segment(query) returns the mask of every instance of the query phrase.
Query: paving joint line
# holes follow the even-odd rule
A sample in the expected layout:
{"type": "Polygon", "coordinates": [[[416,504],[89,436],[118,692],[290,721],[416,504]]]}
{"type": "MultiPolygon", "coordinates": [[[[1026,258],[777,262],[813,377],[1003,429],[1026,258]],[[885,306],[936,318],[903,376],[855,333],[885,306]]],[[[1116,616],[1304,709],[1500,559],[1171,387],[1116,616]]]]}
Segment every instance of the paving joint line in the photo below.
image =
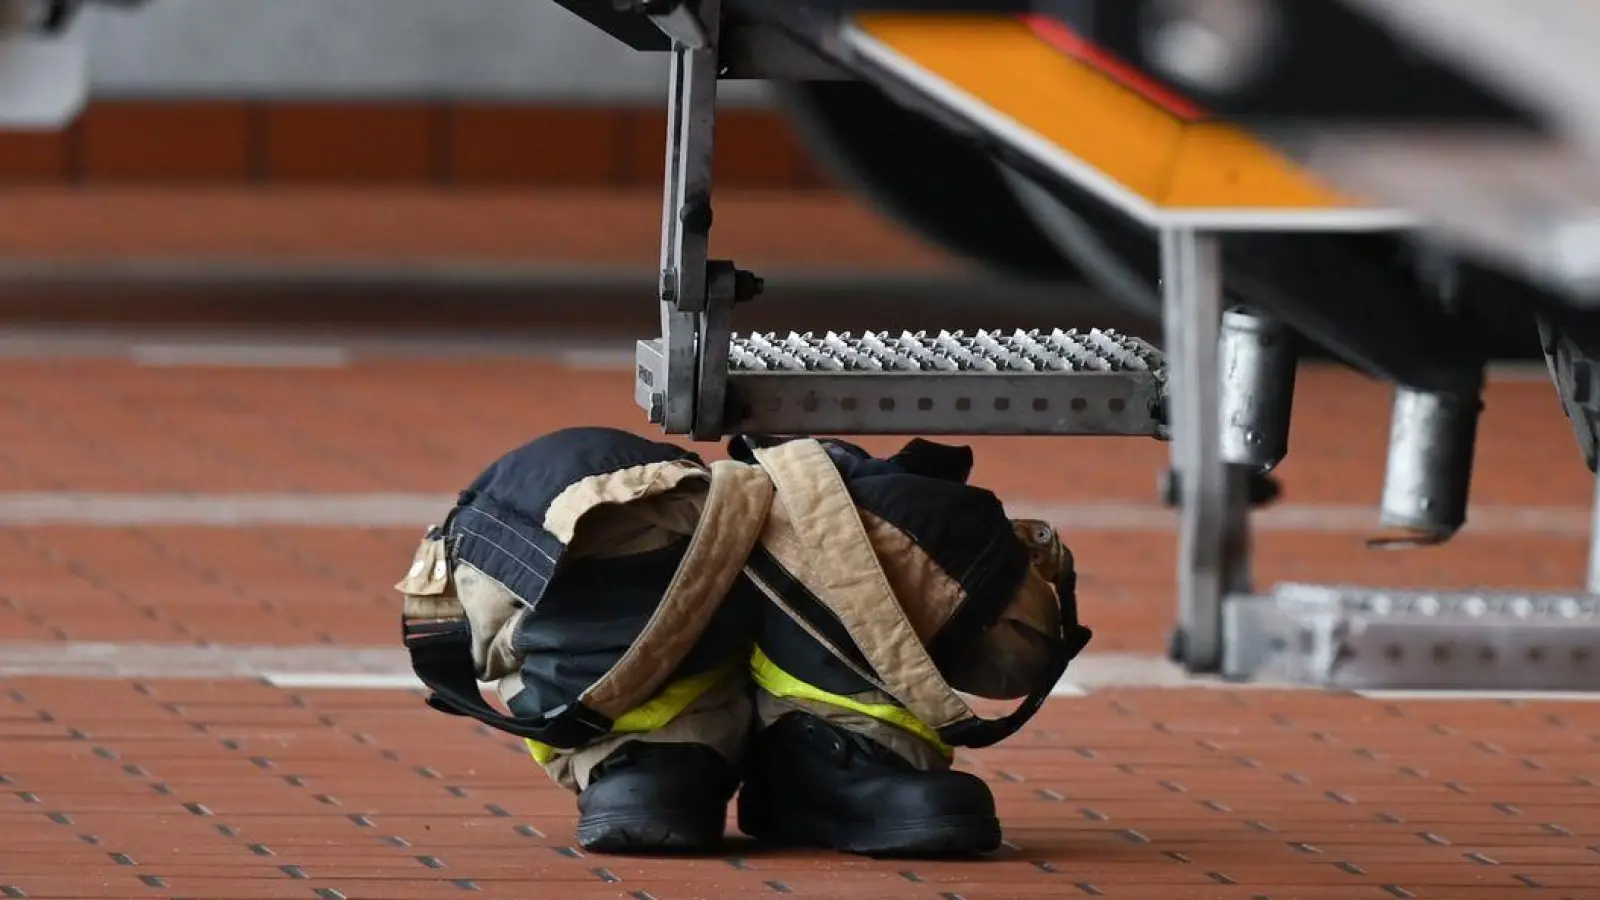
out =
{"type": "MultiPolygon", "coordinates": [[[[253,493],[213,492],[132,492],[0,491],[0,525],[160,526],[164,525],[225,526],[393,527],[421,529],[437,522],[456,502],[452,493],[388,492],[341,493],[309,490],[253,493]]],[[[1062,526],[1068,532],[1123,532],[1168,533],[1177,529],[1177,513],[1157,503],[1118,501],[1045,502],[1002,498],[1011,517],[1044,519],[1062,526]]],[[[1588,538],[1592,515],[1587,507],[1500,505],[1474,508],[1462,536],[1542,535],[1551,537],[1588,538]]],[[[1253,514],[1253,531],[1375,535],[1379,531],[1378,508],[1354,503],[1285,503],[1253,514]]]]}

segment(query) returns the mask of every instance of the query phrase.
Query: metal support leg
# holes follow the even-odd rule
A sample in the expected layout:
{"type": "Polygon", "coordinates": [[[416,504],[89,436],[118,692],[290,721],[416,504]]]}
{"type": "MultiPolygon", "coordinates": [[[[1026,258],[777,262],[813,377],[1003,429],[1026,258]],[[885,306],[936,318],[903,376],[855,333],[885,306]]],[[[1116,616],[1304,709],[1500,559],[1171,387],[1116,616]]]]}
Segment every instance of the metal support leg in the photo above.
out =
{"type": "Polygon", "coordinates": [[[1226,465],[1222,456],[1219,352],[1222,306],[1222,267],[1218,238],[1182,228],[1162,233],[1163,293],[1175,496],[1181,516],[1179,559],[1179,637],[1174,655],[1193,672],[1218,672],[1222,658],[1222,605],[1229,593],[1248,591],[1247,470],[1226,465]]]}
{"type": "Polygon", "coordinates": [[[1591,524],[1590,551],[1586,589],[1589,594],[1600,594],[1600,477],[1596,477],[1596,491],[1591,512],[1591,524]]]}
{"type": "Polygon", "coordinates": [[[1445,394],[1400,387],[1395,393],[1387,467],[1381,502],[1381,521],[1384,526],[1404,530],[1404,537],[1373,542],[1379,544],[1435,544],[1449,540],[1466,520],[1478,420],[1482,404],[1478,392],[1445,394]]]}
{"type": "Polygon", "coordinates": [[[660,385],[659,421],[667,432],[701,434],[710,424],[719,435],[728,338],[726,314],[707,316],[707,258],[709,231],[712,225],[711,184],[716,106],[720,0],[701,0],[694,8],[706,39],[697,46],[676,43],[671,58],[660,284],[662,351],[665,358],[665,384],[660,385]],[[720,340],[704,335],[708,318],[723,329],[720,340]],[[710,391],[700,390],[706,368],[711,368],[710,391]],[[696,353],[702,345],[708,352],[696,353]]]}
{"type": "Polygon", "coordinates": [[[1258,473],[1270,472],[1287,456],[1297,367],[1297,352],[1291,331],[1267,317],[1235,308],[1223,314],[1219,350],[1222,384],[1220,397],[1222,457],[1226,463],[1244,466],[1258,473]]]}

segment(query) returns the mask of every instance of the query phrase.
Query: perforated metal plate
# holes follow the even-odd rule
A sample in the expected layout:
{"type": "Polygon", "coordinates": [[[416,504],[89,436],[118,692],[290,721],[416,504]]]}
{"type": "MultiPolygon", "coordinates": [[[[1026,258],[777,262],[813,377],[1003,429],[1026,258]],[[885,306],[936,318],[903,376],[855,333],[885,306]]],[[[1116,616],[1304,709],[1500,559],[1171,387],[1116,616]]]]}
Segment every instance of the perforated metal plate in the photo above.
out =
{"type": "MultiPolygon", "coordinates": [[[[1138,435],[1164,436],[1162,354],[1145,342],[1109,330],[979,332],[749,334],[735,336],[730,343],[727,430],[846,435],[889,434],[1138,435]]],[[[637,400],[649,410],[665,380],[659,341],[640,342],[637,400]]]]}

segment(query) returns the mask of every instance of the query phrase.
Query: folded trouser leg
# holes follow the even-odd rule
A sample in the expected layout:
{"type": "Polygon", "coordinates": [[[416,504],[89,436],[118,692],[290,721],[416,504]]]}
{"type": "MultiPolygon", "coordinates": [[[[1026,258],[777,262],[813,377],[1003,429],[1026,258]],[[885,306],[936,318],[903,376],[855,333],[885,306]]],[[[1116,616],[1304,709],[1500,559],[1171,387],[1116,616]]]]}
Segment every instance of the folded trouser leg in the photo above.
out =
{"type": "Polygon", "coordinates": [[[609,428],[573,428],[540,437],[496,459],[461,494],[441,525],[429,529],[409,571],[395,587],[404,595],[403,632],[413,668],[429,689],[429,705],[539,743],[532,748],[559,781],[578,793],[580,845],[600,851],[714,850],[727,825],[727,805],[737,785],[737,747],[727,732],[749,716],[749,706],[707,694],[712,686],[738,690],[706,675],[730,664],[743,680],[752,638],[745,613],[764,598],[744,577],[745,562],[759,541],[777,490],[760,467],[730,459],[707,464],[692,452],[609,428]],[[484,682],[499,685],[500,710],[481,695],[484,682]]]}
{"type": "MultiPolygon", "coordinates": [[[[752,704],[748,689],[748,587],[728,599],[689,654],[651,698],[614,718],[609,732],[579,745],[560,748],[529,740],[529,751],[553,780],[578,796],[578,843],[596,853],[714,849],[721,840],[749,729],[752,704]]],[[[484,670],[496,674],[497,693],[508,710],[529,720],[554,707],[611,668],[633,639],[661,589],[655,585],[671,573],[682,550],[671,546],[625,557],[570,564],[562,582],[536,611],[508,603],[504,587],[469,564],[456,565],[455,588],[465,608],[508,610],[490,642],[477,651],[484,670]]]]}
{"type": "Polygon", "coordinates": [[[734,665],[669,683],[652,701],[619,719],[611,735],[575,750],[560,750],[531,740],[527,742],[533,756],[555,782],[575,794],[582,795],[590,786],[597,769],[632,744],[683,745],[698,748],[715,755],[731,769],[740,766],[750,730],[752,703],[743,666],[734,665]]]}
{"type": "Polygon", "coordinates": [[[578,841],[584,848],[599,852],[640,852],[667,849],[710,849],[721,836],[749,731],[751,704],[744,667],[737,664],[669,683],[657,697],[619,718],[611,735],[579,748],[565,752],[529,740],[530,750],[555,782],[578,794],[578,841]]]}
{"type": "Polygon", "coordinates": [[[979,778],[951,769],[952,751],[931,728],[836,659],[776,610],[763,622],[761,643],[751,660],[759,729],[748,752],[744,787],[739,795],[739,828],[748,835],[777,843],[814,845],[877,856],[955,856],[990,852],[1002,839],[991,792],[979,778]]]}
{"type": "Polygon", "coordinates": [[[849,694],[835,694],[803,681],[780,668],[758,648],[752,661],[751,672],[757,686],[755,710],[759,727],[766,728],[793,713],[813,717],[834,728],[842,729],[882,747],[918,771],[933,772],[950,768],[951,752],[934,731],[923,724],[886,694],[869,687],[849,694]]]}
{"type": "Polygon", "coordinates": [[[771,477],[777,493],[758,548],[745,569],[768,600],[757,631],[754,675],[761,684],[762,727],[752,746],[740,806],[740,828],[755,836],[879,855],[953,855],[993,851],[1002,841],[992,795],[981,780],[948,768],[949,744],[983,748],[1007,739],[1037,711],[1089,634],[1066,614],[1075,604],[1069,557],[1049,525],[1013,521],[993,494],[967,485],[959,454],[886,465],[848,448],[795,440],[751,448],[750,453],[771,477]],[[962,694],[1024,701],[1006,716],[986,720],[962,694]]]}

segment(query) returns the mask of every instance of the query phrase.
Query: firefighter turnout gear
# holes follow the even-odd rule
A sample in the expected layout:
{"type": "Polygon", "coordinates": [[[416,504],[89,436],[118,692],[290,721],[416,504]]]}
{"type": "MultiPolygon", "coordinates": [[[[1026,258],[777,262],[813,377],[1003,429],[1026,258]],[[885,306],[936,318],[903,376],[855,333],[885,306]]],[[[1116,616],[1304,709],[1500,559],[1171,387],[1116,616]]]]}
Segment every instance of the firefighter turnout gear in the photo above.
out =
{"type": "Polygon", "coordinates": [[[1036,712],[1091,634],[1077,620],[1073,560],[1047,523],[1011,520],[994,494],[969,484],[970,450],[916,439],[895,455],[879,459],[846,441],[745,435],[729,441],[729,459],[709,463],[680,447],[608,428],[572,428],[543,436],[501,457],[472,483],[440,526],[428,529],[398,590],[404,595],[404,640],[433,707],[520,736],[551,778],[578,795],[580,844],[600,852],[716,849],[735,792],[740,830],[764,840],[878,855],[964,855],[992,851],[1001,841],[992,797],[982,780],[950,769],[955,747],[987,747],[1013,734],[1036,712]],[[982,718],[963,695],[1022,702],[1006,717],[982,718]]]}

